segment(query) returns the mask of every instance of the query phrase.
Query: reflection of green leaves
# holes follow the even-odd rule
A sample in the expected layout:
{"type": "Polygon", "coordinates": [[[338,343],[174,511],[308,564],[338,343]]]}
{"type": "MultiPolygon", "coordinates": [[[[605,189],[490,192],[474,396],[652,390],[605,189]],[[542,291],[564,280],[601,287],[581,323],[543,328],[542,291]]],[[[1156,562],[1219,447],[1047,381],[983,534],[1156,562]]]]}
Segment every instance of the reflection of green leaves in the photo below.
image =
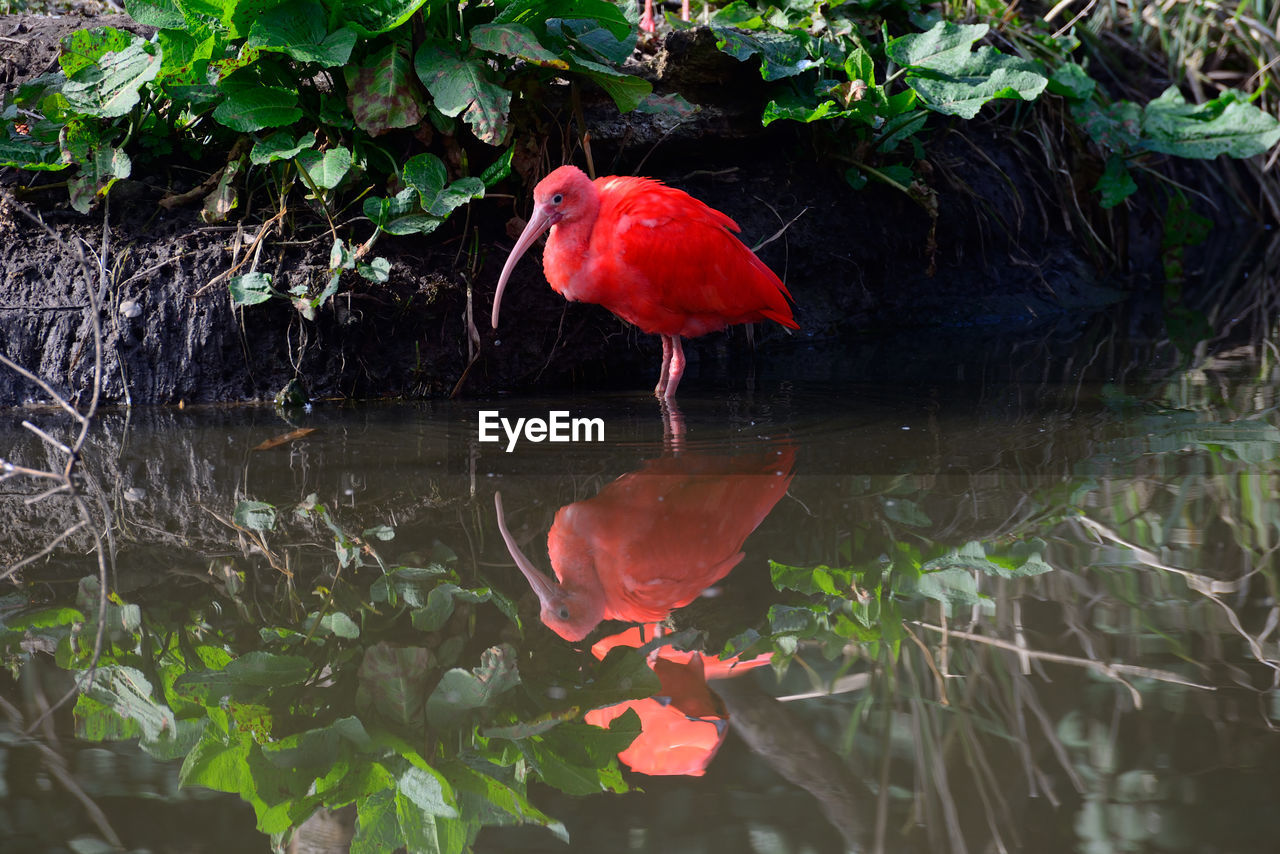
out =
{"type": "Polygon", "coordinates": [[[449,728],[455,726],[471,712],[491,705],[496,698],[519,683],[514,649],[506,644],[485,650],[480,666],[471,671],[456,668],[446,672],[426,703],[427,718],[434,727],[449,728]]]}
{"type": "Polygon", "coordinates": [[[384,720],[409,730],[420,728],[425,720],[426,689],[434,663],[431,651],[418,647],[399,647],[382,642],[366,650],[359,668],[356,703],[361,715],[384,720]]]}

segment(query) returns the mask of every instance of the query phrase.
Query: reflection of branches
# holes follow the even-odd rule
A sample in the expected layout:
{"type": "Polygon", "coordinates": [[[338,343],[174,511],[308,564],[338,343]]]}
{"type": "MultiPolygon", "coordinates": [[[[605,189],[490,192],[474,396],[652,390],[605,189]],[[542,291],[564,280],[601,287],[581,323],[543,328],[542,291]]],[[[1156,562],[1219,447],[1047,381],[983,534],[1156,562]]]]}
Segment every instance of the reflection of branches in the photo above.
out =
{"type": "MultiPolygon", "coordinates": [[[[56,781],[83,806],[87,815],[105,839],[117,850],[124,850],[124,845],[111,826],[105,814],[76,781],[68,769],[65,758],[51,747],[40,741],[29,742],[39,753],[43,761],[43,766],[56,781]]],[[[16,731],[22,731],[24,722],[21,710],[0,696],[0,711],[3,711],[16,731]]],[[[37,721],[27,728],[28,733],[50,714],[50,710],[46,710],[37,721]]]]}
{"type": "Polygon", "coordinates": [[[1128,550],[1144,565],[1183,577],[1190,589],[1200,594],[1221,608],[1233,630],[1245,641],[1257,661],[1280,673],[1280,661],[1268,656],[1262,645],[1261,638],[1256,638],[1244,628],[1235,609],[1219,598],[1219,594],[1234,592],[1248,576],[1259,571],[1260,567],[1253,570],[1243,578],[1235,581],[1223,581],[1190,571],[1168,565],[1160,561],[1154,553],[1126,540],[1117,533],[1101,523],[1086,516],[1081,516],[1077,520],[1101,538],[1112,542],[1128,550]]]}
{"type": "MultiPolygon", "coordinates": [[[[85,529],[92,537],[99,570],[99,591],[97,607],[97,623],[91,664],[79,681],[64,697],[47,709],[27,728],[30,732],[92,680],[95,666],[100,656],[105,631],[108,583],[108,564],[114,553],[103,540],[110,537],[110,526],[100,527],[84,494],[78,486],[79,474],[77,467],[98,407],[102,385],[103,363],[103,331],[100,313],[100,295],[94,285],[92,273],[81,251],[67,243],[38,217],[6,193],[0,199],[8,207],[19,212],[40,228],[70,257],[77,263],[86,293],[94,356],[94,363],[89,403],[81,411],[47,381],[12,361],[7,355],[0,353],[0,363],[39,386],[78,426],[75,437],[68,445],[31,422],[24,420],[21,425],[41,440],[48,449],[62,458],[57,469],[33,469],[0,459],[0,481],[20,476],[51,483],[48,489],[26,498],[28,504],[35,504],[57,496],[68,497],[81,520],[60,533],[40,552],[0,572],[0,581],[11,579],[21,568],[48,554],[74,533],[85,529]]],[[[103,230],[103,251],[105,257],[109,228],[104,215],[103,230]]],[[[100,270],[100,287],[105,288],[106,267],[104,262],[100,270]]],[[[99,507],[105,518],[109,512],[100,500],[99,507]]]]}

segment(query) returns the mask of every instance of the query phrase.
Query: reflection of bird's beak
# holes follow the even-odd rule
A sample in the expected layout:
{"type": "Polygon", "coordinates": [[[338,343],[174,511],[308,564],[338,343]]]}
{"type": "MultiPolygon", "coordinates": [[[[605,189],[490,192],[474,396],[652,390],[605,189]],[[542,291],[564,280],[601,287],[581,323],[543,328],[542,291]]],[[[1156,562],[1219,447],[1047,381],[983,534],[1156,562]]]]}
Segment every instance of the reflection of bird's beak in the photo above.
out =
{"type": "MultiPolygon", "coordinates": [[[[534,566],[519,548],[507,527],[500,493],[495,493],[494,499],[498,527],[511,556],[533,589],[541,604],[545,606],[559,591],[558,585],[534,566]]],[[[527,228],[525,234],[529,233],[527,228]]]]}
{"type": "Polygon", "coordinates": [[[533,242],[560,219],[560,214],[548,205],[536,204],[531,217],[508,257],[501,272],[495,293],[491,321],[492,328],[497,328],[499,321],[499,312],[501,300],[509,277],[515,265],[533,242]]]}

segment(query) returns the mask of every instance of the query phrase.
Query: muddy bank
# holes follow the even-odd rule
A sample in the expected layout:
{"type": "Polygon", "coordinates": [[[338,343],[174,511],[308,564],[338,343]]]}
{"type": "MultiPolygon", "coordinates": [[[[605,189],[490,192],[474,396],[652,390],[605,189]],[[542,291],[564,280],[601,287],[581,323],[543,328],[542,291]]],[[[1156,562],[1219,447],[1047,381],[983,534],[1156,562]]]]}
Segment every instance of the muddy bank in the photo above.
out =
{"type": "MultiPolygon", "coordinates": [[[[886,327],[1032,324],[1109,304],[1133,289],[1150,292],[1160,277],[1161,195],[1141,193],[1131,208],[1102,212],[1088,193],[1071,202],[1063,191],[1100,167],[1086,158],[1066,165],[1018,137],[1010,110],[958,127],[938,121],[926,143],[928,192],[915,198],[880,184],[852,191],[819,126],[758,124],[763,92],[756,69],[716,52],[707,35],[685,34],[659,48],[641,64],[659,92],[678,92],[703,109],[677,126],[642,115],[619,116],[608,99],[588,95],[583,109],[598,173],[644,173],[680,187],[736,218],[749,246],[782,232],[758,252],[786,281],[795,298],[799,335],[759,326],[754,337],[759,358],[886,327]]],[[[269,399],[294,378],[315,398],[477,396],[542,388],[642,387],[653,382],[660,346],[595,305],[567,304],[547,287],[534,252],[513,278],[500,331],[487,329],[495,279],[512,241],[510,220],[528,214],[530,186],[516,174],[428,238],[380,238],[376,249],[393,263],[390,281],[376,285],[348,273],[337,296],[309,322],[281,298],[237,311],[225,286],[262,226],[264,196],[247,192],[229,224],[205,225],[191,208],[160,209],[161,197],[195,185],[219,165],[211,160],[194,169],[185,163],[118,183],[108,204],[83,217],[67,207],[63,187],[22,187],[31,174],[0,173],[0,183],[37,211],[68,245],[84,247],[103,309],[106,402],[165,403],[269,399]],[[469,316],[481,337],[474,364],[468,342],[469,316]]],[[[0,342],[8,355],[74,395],[87,388],[93,361],[77,265],[63,248],[13,210],[0,211],[0,342]]],[[[258,269],[272,273],[279,291],[324,280],[332,237],[327,224],[294,201],[289,232],[264,240],[258,269]]],[[[7,86],[44,71],[59,35],[86,20],[0,18],[0,34],[19,33],[29,41],[0,60],[7,86]]],[[[699,338],[687,348],[695,381],[699,362],[726,348],[747,348],[744,334],[732,331],[699,338]]],[[[8,372],[0,373],[0,406],[41,399],[40,389],[8,372]]],[[[1218,196],[1207,176],[1213,166],[1183,165],[1180,177],[1218,196]]],[[[544,115],[516,128],[516,135],[555,131],[544,115]]],[[[538,151],[548,167],[565,158],[552,142],[538,151]]],[[[363,240],[372,227],[356,220],[348,234],[363,240]]],[[[550,113],[568,126],[568,99],[550,113]]]]}

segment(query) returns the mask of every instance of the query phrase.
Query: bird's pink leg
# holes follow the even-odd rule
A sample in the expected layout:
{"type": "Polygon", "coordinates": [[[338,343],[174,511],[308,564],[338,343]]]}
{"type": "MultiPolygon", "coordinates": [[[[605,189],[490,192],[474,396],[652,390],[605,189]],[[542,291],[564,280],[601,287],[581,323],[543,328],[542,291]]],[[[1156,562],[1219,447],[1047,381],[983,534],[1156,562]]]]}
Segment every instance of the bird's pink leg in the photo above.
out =
{"type": "Polygon", "coordinates": [[[656,28],[653,7],[653,0],[645,0],[644,5],[644,10],[640,22],[640,28],[643,32],[650,33],[654,33],[656,28]]]}
{"type": "Polygon", "coordinates": [[[663,359],[658,382],[654,390],[655,396],[662,398],[668,381],[668,373],[672,356],[672,336],[662,334],[661,337],[663,348],[663,359]]]}
{"type": "Polygon", "coordinates": [[[682,347],[682,341],[679,335],[671,336],[672,352],[666,384],[662,396],[667,400],[673,399],[683,374],[686,363],[682,347]]]}
{"type": "Polygon", "coordinates": [[[681,19],[686,22],[690,20],[690,5],[689,0],[682,0],[681,11],[681,19]]]}

